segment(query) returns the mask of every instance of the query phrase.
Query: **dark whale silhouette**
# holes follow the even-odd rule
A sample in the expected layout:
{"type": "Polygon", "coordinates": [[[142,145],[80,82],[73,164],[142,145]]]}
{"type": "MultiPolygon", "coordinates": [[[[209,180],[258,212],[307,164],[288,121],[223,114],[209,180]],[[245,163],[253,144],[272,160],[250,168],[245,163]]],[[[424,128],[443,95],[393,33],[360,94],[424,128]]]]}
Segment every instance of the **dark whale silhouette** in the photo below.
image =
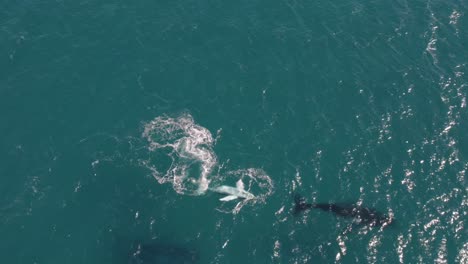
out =
{"type": "Polygon", "coordinates": [[[165,239],[158,238],[158,239],[133,238],[126,236],[117,235],[114,244],[114,250],[112,264],[155,264],[153,263],[161,264],[195,264],[200,263],[199,257],[200,257],[199,253],[197,249],[187,245],[185,243],[171,242],[165,239]]]}
{"type": "Polygon", "coordinates": [[[320,209],[324,211],[331,212],[341,217],[347,218],[351,218],[356,219],[356,224],[360,225],[379,226],[386,226],[392,223],[394,220],[386,215],[372,208],[363,207],[359,205],[353,204],[349,204],[319,203],[307,203],[305,199],[299,195],[296,194],[294,198],[295,202],[294,213],[295,214],[314,208],[320,209]]]}
{"type": "Polygon", "coordinates": [[[130,259],[129,263],[134,264],[147,264],[151,263],[164,264],[189,264],[198,263],[198,252],[194,250],[178,245],[152,241],[144,243],[138,242],[134,242],[132,245],[133,252],[130,259]]]}

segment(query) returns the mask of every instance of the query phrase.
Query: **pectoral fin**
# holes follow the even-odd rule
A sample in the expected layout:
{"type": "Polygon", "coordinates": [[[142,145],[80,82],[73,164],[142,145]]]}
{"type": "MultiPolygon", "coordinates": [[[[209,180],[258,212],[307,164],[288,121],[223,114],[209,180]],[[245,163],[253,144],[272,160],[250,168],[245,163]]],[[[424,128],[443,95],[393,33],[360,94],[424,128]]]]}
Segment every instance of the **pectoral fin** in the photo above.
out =
{"type": "Polygon", "coordinates": [[[220,199],[220,201],[229,201],[237,199],[239,197],[232,195],[228,195],[230,196],[227,196],[223,198],[220,199]]]}
{"type": "Polygon", "coordinates": [[[244,184],[242,180],[243,179],[239,179],[236,183],[236,185],[237,189],[242,190],[244,190],[244,184]]]}

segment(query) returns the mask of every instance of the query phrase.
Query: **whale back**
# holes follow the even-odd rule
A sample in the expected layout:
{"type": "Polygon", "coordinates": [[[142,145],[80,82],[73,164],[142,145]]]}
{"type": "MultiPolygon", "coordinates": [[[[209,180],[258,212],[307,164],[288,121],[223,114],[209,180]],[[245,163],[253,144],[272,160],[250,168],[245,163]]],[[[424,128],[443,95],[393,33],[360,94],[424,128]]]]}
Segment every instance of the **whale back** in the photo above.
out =
{"type": "Polygon", "coordinates": [[[295,200],[294,214],[313,208],[319,209],[323,211],[331,212],[338,216],[345,218],[352,218],[357,219],[358,223],[361,224],[371,225],[374,226],[387,225],[391,223],[393,219],[380,212],[373,208],[362,207],[362,206],[356,204],[352,204],[324,203],[307,203],[303,197],[296,195],[295,200]]]}

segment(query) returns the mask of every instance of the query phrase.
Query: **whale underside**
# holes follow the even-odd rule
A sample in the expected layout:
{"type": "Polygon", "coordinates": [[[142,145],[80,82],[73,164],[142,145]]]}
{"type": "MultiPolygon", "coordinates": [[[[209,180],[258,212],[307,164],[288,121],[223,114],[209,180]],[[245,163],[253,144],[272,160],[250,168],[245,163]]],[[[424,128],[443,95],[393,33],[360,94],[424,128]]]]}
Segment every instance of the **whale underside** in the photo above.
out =
{"type": "Polygon", "coordinates": [[[253,194],[245,190],[244,185],[241,179],[240,180],[236,182],[236,187],[233,187],[224,185],[212,188],[209,188],[209,190],[218,193],[228,195],[225,197],[220,199],[220,201],[229,201],[237,199],[254,199],[255,197],[253,194]]]}
{"type": "Polygon", "coordinates": [[[364,207],[360,205],[349,203],[307,203],[305,199],[299,195],[295,195],[295,201],[294,214],[298,214],[304,211],[312,209],[319,209],[327,212],[331,212],[338,216],[345,218],[351,218],[355,220],[355,224],[361,225],[378,226],[385,226],[391,224],[393,220],[392,218],[380,212],[373,208],[364,207]]]}

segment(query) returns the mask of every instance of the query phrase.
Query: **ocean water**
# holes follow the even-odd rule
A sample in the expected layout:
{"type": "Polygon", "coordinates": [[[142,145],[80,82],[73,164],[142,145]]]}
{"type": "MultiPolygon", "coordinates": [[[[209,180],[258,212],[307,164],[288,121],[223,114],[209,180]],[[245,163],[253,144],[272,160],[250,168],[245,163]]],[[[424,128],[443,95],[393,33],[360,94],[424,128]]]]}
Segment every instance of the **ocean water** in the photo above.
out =
{"type": "Polygon", "coordinates": [[[451,0],[381,1],[256,1],[136,1],[0,0],[0,238],[0,263],[413,263],[468,263],[468,200],[467,196],[468,144],[467,104],[468,86],[468,2],[451,0]],[[356,203],[379,210],[394,219],[391,225],[384,227],[357,225],[355,220],[316,210],[293,215],[295,193],[312,203],[356,203]],[[219,185],[235,186],[239,179],[257,199],[221,202],[222,196],[208,190],[219,185]]]}

